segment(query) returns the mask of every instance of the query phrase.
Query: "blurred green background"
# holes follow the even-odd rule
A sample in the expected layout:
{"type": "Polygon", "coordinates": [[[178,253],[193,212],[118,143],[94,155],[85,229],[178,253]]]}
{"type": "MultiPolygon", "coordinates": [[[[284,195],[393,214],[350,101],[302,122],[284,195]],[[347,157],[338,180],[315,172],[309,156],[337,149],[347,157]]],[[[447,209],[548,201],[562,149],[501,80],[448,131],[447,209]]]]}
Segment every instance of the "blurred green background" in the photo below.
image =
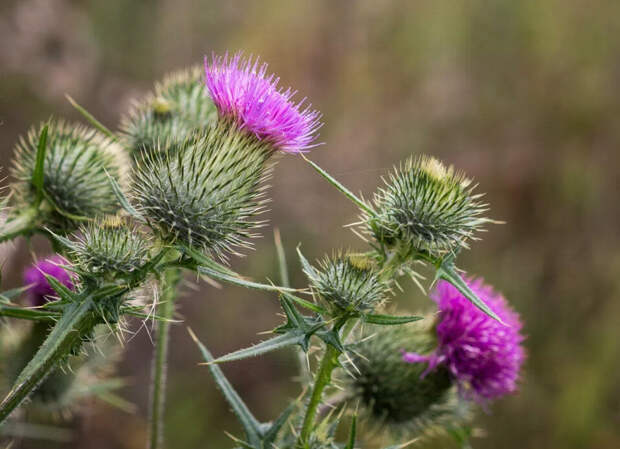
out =
{"type": "MultiPolygon", "coordinates": [[[[620,156],[620,3],[616,0],[291,1],[105,0],[3,0],[0,5],[0,165],[7,168],[16,138],[32,124],[53,115],[80,119],[64,98],[67,92],[109,127],[116,127],[121,113],[168,71],[201,62],[205,53],[243,50],[261,56],[285,84],[296,88],[324,113],[323,145],[312,152],[312,158],[354,190],[369,196],[392,165],[412,154],[432,154],[475,177],[491,206],[493,217],[507,222],[494,227],[461,258],[461,265],[471,273],[480,274],[506,294],[523,317],[529,354],[520,393],[497,403],[476,421],[485,434],[473,441],[475,448],[620,448],[620,219],[619,194],[620,156]]],[[[189,325],[216,355],[261,340],[257,334],[279,323],[275,297],[232,287],[218,290],[189,278],[179,312],[186,322],[175,327],[171,347],[166,434],[170,449],[231,447],[224,430],[237,434],[238,428],[205,368],[196,366],[200,358],[184,327],[189,325]]],[[[281,229],[296,286],[304,285],[293,250],[300,241],[308,258],[317,258],[337,247],[363,248],[363,242],[341,226],[356,220],[356,209],[297,157],[287,156],[278,164],[272,184],[271,224],[281,229]]],[[[144,328],[126,343],[127,352],[118,372],[132,381],[122,393],[139,407],[134,416],[99,403],[90,403],[75,417],[77,433],[73,443],[56,446],[47,442],[19,442],[15,447],[144,448],[151,342],[144,328]]],[[[225,371],[260,419],[271,419],[297,392],[294,357],[285,352],[226,366],[225,371]]],[[[235,269],[260,279],[277,273],[271,226],[249,256],[232,262],[235,269]]],[[[29,256],[22,241],[3,269],[5,285],[17,285],[29,256]]],[[[406,283],[406,292],[396,300],[403,309],[427,308],[431,304],[406,283]]]]}

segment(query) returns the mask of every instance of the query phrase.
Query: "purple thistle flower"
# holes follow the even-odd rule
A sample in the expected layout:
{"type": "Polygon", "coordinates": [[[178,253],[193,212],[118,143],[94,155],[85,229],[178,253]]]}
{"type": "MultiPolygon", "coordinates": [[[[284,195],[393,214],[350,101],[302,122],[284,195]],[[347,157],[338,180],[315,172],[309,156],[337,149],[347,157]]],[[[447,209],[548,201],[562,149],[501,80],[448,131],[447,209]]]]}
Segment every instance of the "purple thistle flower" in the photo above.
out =
{"type": "Polygon", "coordinates": [[[321,126],[320,119],[321,115],[318,111],[310,109],[310,105],[304,105],[306,98],[295,104],[291,99],[297,92],[290,89],[284,90],[278,87],[279,78],[266,74],[267,64],[259,62],[259,57],[242,59],[240,52],[231,57],[227,54],[223,57],[213,55],[211,62],[205,56],[206,85],[221,117],[233,119],[239,127],[252,133],[260,140],[267,141],[282,151],[290,153],[298,153],[316,146],[313,142],[316,137],[316,132],[321,126]]]}
{"type": "Polygon", "coordinates": [[[467,284],[502,320],[506,325],[500,323],[482,312],[449,283],[442,281],[438,283],[432,298],[438,305],[440,313],[436,329],[438,340],[438,347],[431,355],[423,355],[412,353],[404,353],[403,358],[406,362],[413,363],[428,362],[427,373],[441,364],[446,365],[458,383],[463,396],[481,403],[516,391],[520,368],[525,358],[525,353],[522,343],[524,338],[520,331],[522,327],[518,314],[511,309],[505,299],[479,279],[466,279],[467,284]]]}
{"type": "Polygon", "coordinates": [[[68,265],[68,261],[59,255],[55,255],[43,260],[40,260],[25,270],[23,278],[25,285],[30,286],[28,290],[31,300],[32,306],[40,306],[49,301],[48,297],[57,295],[55,291],[48,282],[44,274],[50,275],[55,278],[69,289],[73,289],[74,285],[73,280],[73,274],[58,265],[68,265]]]}

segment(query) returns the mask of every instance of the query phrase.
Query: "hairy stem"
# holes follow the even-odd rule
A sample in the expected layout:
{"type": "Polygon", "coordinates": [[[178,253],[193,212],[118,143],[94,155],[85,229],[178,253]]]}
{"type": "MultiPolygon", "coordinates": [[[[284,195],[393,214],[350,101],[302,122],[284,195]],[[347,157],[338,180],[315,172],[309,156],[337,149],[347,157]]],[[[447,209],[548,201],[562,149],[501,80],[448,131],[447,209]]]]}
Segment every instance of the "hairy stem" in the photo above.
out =
{"type": "Polygon", "coordinates": [[[18,215],[7,220],[0,231],[0,242],[11,240],[21,235],[23,235],[31,231],[35,226],[36,219],[39,211],[33,206],[22,211],[18,215]]]}
{"type": "MultiPolygon", "coordinates": [[[[308,446],[308,441],[312,431],[324,390],[330,384],[333,370],[338,366],[338,359],[341,353],[340,351],[331,345],[327,345],[325,352],[320,363],[319,369],[315,379],[311,397],[307,408],[299,438],[297,443],[297,447],[306,449],[308,446]]],[[[355,320],[349,319],[348,320],[339,322],[334,325],[334,329],[337,331],[344,326],[340,337],[345,338],[355,324],[355,320]]]]}
{"type": "Polygon", "coordinates": [[[160,301],[157,310],[160,320],[157,325],[155,348],[153,357],[149,422],[150,422],[148,449],[160,449],[163,444],[163,426],[166,389],[167,357],[169,341],[170,323],[174,313],[177,290],[177,286],[181,278],[181,271],[177,268],[170,268],[164,273],[160,301]]]}

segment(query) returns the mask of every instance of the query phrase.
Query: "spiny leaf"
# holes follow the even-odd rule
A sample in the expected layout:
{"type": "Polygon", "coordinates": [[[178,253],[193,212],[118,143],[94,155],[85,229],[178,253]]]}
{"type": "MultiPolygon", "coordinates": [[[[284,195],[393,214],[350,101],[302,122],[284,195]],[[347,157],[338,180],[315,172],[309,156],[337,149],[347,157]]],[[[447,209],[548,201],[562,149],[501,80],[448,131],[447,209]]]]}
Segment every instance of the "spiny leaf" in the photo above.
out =
{"type": "Polygon", "coordinates": [[[291,294],[287,292],[283,291],[281,294],[289,300],[294,302],[305,308],[313,311],[320,314],[324,314],[327,313],[325,309],[318,305],[304,299],[291,294]]]}
{"type": "Polygon", "coordinates": [[[37,207],[42,201],[44,193],[43,189],[44,179],[44,169],[46,148],[48,129],[48,125],[45,125],[42,129],[40,135],[35,160],[35,164],[32,176],[32,184],[36,191],[36,196],[34,202],[34,206],[37,207]]]}
{"type": "Polygon", "coordinates": [[[4,292],[0,293],[0,302],[8,304],[11,304],[11,299],[12,299],[20,295],[24,292],[28,290],[30,288],[30,284],[29,286],[20,287],[8,290],[4,292]]]}
{"type": "Polygon", "coordinates": [[[301,263],[303,271],[310,277],[313,278],[317,278],[319,275],[315,269],[302,254],[299,245],[296,249],[301,263]]]}
{"type": "Polygon", "coordinates": [[[10,391],[0,405],[0,425],[21,404],[48,374],[57,367],[58,362],[69,355],[84,335],[88,334],[98,322],[92,312],[93,303],[89,298],[79,304],[72,304],[67,307],[64,314],[54,327],[33,358],[21,372],[10,391]]]}
{"type": "Polygon", "coordinates": [[[293,402],[276,418],[271,425],[268,430],[264,433],[263,438],[263,447],[266,449],[270,449],[274,443],[278,433],[287,421],[297,406],[297,402],[293,402]]]}
{"type": "Polygon", "coordinates": [[[506,324],[486,305],[487,304],[474,293],[464,281],[458,272],[452,258],[446,258],[441,262],[437,268],[435,279],[436,280],[440,279],[448,282],[456,288],[461,293],[473,304],[486,314],[496,320],[503,324],[506,324]]]}
{"type": "Polygon", "coordinates": [[[74,251],[76,247],[75,246],[74,242],[67,238],[63,236],[57,234],[48,228],[46,228],[46,231],[56,240],[62,245],[68,249],[74,251]]]}
{"type": "Polygon", "coordinates": [[[112,140],[115,141],[117,140],[117,136],[100,122],[90,113],[84,108],[75,101],[72,97],[67,94],[66,97],[72,106],[93,126],[112,140]]]}
{"type": "Polygon", "coordinates": [[[227,282],[247,288],[265,291],[286,292],[292,292],[296,291],[295,289],[253,282],[234,276],[229,275],[204,266],[198,266],[197,271],[210,277],[219,280],[227,282]]]}
{"type": "Polygon", "coordinates": [[[372,324],[381,325],[399,325],[417,321],[418,321],[424,318],[420,316],[397,316],[378,314],[367,314],[363,316],[364,322],[372,324]]]}
{"type": "Polygon", "coordinates": [[[209,363],[215,363],[215,364],[238,360],[257,356],[286,347],[301,344],[305,337],[302,331],[298,330],[297,332],[293,331],[272,338],[247,348],[241,349],[220,357],[209,363]]]}
{"type": "Polygon", "coordinates": [[[188,256],[196,262],[200,266],[204,266],[228,275],[241,278],[242,276],[225,266],[216,262],[210,258],[206,256],[201,252],[196,250],[188,245],[182,244],[184,243],[179,243],[177,246],[180,251],[188,256]]]}
{"type": "Polygon", "coordinates": [[[113,191],[119,202],[122,208],[138,221],[145,222],[144,218],[131,204],[125,195],[117,181],[106,171],[106,174],[108,178],[113,191]]]}
{"type": "Polygon", "coordinates": [[[43,274],[50,285],[53,289],[58,295],[61,299],[72,302],[76,302],[79,298],[77,294],[68,288],[54,277],[48,274],[43,272],[43,274]]]}
{"type": "Polygon", "coordinates": [[[34,321],[38,321],[53,322],[56,318],[60,316],[60,313],[56,312],[32,309],[14,306],[7,306],[1,303],[0,304],[0,316],[4,316],[13,318],[24,319],[34,321]]]}
{"type": "Polygon", "coordinates": [[[307,162],[322,176],[339,190],[348,198],[352,201],[359,207],[367,213],[372,216],[376,214],[374,210],[367,204],[359,198],[343,185],[315,163],[308,159],[300,152],[302,158],[307,162]]]}
{"type": "Polygon", "coordinates": [[[351,428],[349,434],[349,438],[348,442],[344,448],[345,449],[354,449],[355,442],[356,438],[356,430],[357,416],[353,415],[351,423],[351,428]]]}
{"type": "Polygon", "coordinates": [[[290,287],[290,283],[287,264],[286,260],[286,256],[282,242],[280,234],[279,229],[275,228],[274,231],[274,240],[278,259],[278,263],[280,274],[280,281],[284,287],[290,287]]]}
{"type": "MultiPolygon", "coordinates": [[[[218,365],[211,363],[208,366],[216,382],[232,408],[235,414],[238,418],[245,432],[249,443],[256,448],[260,447],[261,437],[260,423],[252,414],[243,401],[226,378],[218,365]]],[[[213,362],[214,358],[208,350],[198,339],[191,329],[188,329],[191,337],[199,348],[205,361],[208,362],[213,362]]]]}

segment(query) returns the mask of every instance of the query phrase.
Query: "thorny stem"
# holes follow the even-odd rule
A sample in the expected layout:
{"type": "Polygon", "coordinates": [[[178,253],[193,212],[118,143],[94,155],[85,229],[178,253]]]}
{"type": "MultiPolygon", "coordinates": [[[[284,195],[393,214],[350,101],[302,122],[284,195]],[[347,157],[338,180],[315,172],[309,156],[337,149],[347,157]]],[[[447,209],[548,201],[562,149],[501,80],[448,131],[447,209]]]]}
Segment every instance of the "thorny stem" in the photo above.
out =
{"type": "MultiPolygon", "coordinates": [[[[338,349],[331,345],[327,345],[325,352],[320,363],[319,370],[316,376],[311,398],[307,408],[299,438],[297,442],[297,446],[304,449],[308,448],[308,441],[313,428],[319,406],[320,405],[323,392],[331,381],[332,372],[338,365],[338,359],[341,353],[338,349]]],[[[342,327],[341,338],[345,338],[353,327],[356,321],[353,319],[347,319],[337,322],[334,326],[334,330],[338,331],[342,327]]]]}
{"type": "Polygon", "coordinates": [[[150,424],[148,445],[148,449],[160,449],[163,444],[163,426],[166,390],[167,358],[169,341],[170,321],[173,317],[177,292],[177,286],[181,278],[180,268],[170,268],[163,273],[163,286],[157,312],[161,319],[158,322],[157,327],[152,370],[150,414],[149,419],[150,424]]]}

